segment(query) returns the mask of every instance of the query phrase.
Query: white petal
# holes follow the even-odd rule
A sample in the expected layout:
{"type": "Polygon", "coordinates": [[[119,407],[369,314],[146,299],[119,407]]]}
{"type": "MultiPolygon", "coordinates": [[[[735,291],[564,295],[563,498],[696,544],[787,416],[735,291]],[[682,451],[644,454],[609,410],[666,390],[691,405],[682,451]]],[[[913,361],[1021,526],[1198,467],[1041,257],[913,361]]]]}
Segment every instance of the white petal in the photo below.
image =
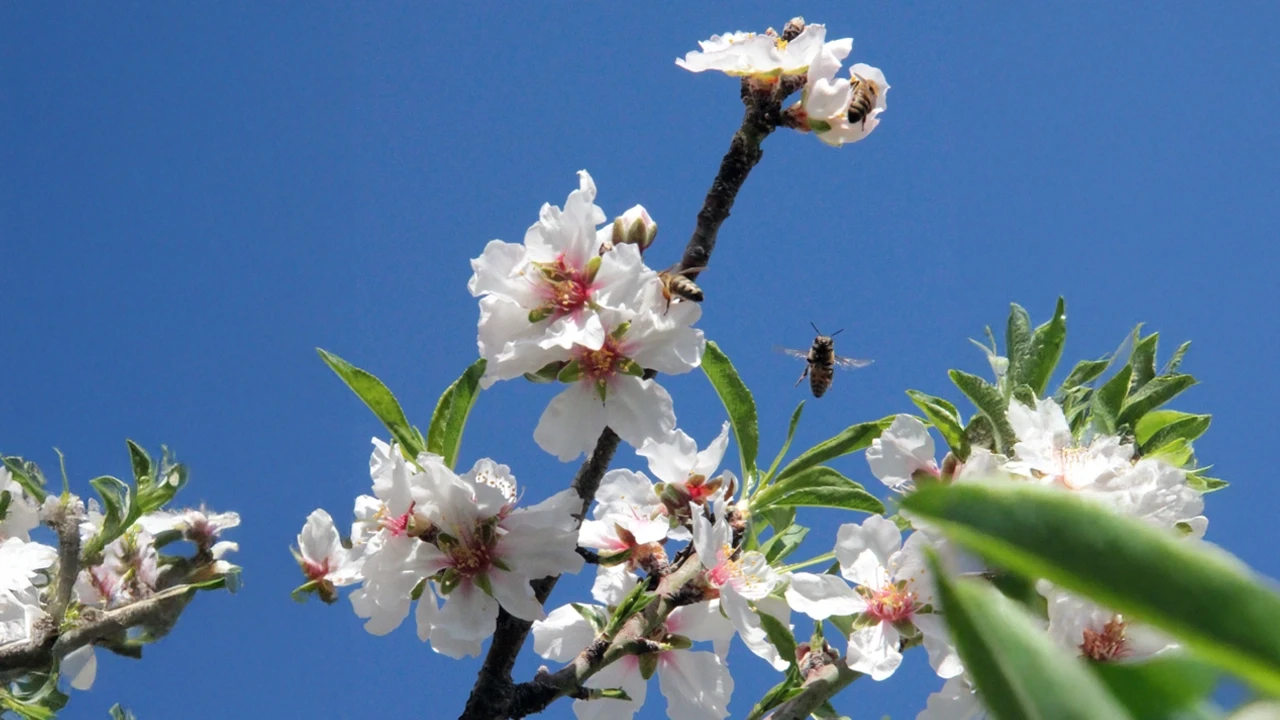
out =
{"type": "Polygon", "coordinates": [[[681,430],[677,429],[667,437],[649,438],[636,450],[637,454],[646,458],[651,472],[663,483],[685,485],[699,458],[695,441],[681,430]]]}
{"type": "Polygon", "coordinates": [[[534,433],[534,439],[543,450],[555,456],[563,462],[568,462],[593,449],[600,434],[606,425],[606,414],[605,405],[595,393],[595,389],[589,384],[579,382],[571,385],[553,399],[540,418],[534,433]]]}
{"type": "Polygon", "coordinates": [[[851,669],[868,675],[878,682],[893,675],[902,660],[902,656],[898,649],[900,638],[898,631],[890,623],[877,622],[871,625],[856,629],[850,636],[846,659],[851,669]]]}
{"type": "Polygon", "coordinates": [[[514,572],[490,571],[489,577],[494,596],[502,607],[513,616],[530,621],[541,620],[546,616],[542,606],[537,600],[526,575],[514,572]]]}
{"type": "Polygon", "coordinates": [[[492,635],[496,626],[499,605],[498,601],[486,594],[469,580],[464,580],[445,598],[445,602],[438,614],[434,628],[432,642],[435,647],[435,629],[443,629],[443,633],[458,639],[478,642],[492,635]]]}
{"type": "Polygon", "coordinates": [[[542,657],[558,663],[568,663],[590,644],[595,638],[596,632],[587,619],[571,605],[564,605],[550,612],[544,620],[534,622],[532,628],[535,652],[542,657]]]}
{"type": "Polygon", "coordinates": [[[587,680],[584,685],[590,688],[621,688],[632,699],[628,701],[609,699],[602,699],[587,701],[576,700],[573,704],[573,709],[578,720],[615,720],[632,718],[644,703],[647,693],[647,683],[641,675],[637,658],[633,656],[625,656],[607,666],[587,680]]]}
{"type": "Polygon", "coordinates": [[[68,654],[62,659],[59,670],[62,675],[70,677],[70,684],[74,689],[84,691],[91,689],[96,677],[97,661],[92,644],[83,646],[68,654]]]}
{"type": "Polygon", "coordinates": [[[653,483],[644,474],[622,469],[608,471],[603,477],[596,495],[596,500],[599,504],[592,516],[600,518],[602,508],[618,503],[638,508],[651,508],[659,506],[660,502],[655,492],[653,483]]]}
{"type": "Polygon", "coordinates": [[[963,663],[953,645],[945,622],[940,615],[928,613],[918,613],[913,616],[913,624],[922,632],[924,646],[927,652],[931,666],[939,676],[945,679],[960,675],[964,671],[963,663]]]}
{"type": "Polygon", "coordinates": [[[518,496],[516,481],[508,466],[500,464],[488,458],[479,458],[470,471],[460,477],[463,482],[473,484],[478,515],[482,518],[491,517],[500,513],[504,508],[515,505],[518,496]]]}
{"type": "Polygon", "coordinates": [[[596,601],[608,606],[616,606],[638,583],[638,576],[634,573],[627,570],[625,564],[616,566],[598,566],[597,575],[591,591],[592,596],[596,601]]]}
{"type": "Polygon", "coordinates": [[[523,272],[528,266],[526,249],[524,245],[492,240],[486,246],[480,256],[471,260],[473,274],[468,284],[468,289],[474,297],[490,294],[524,305],[530,310],[537,302],[534,286],[523,272]]]}
{"type": "Polygon", "coordinates": [[[729,440],[730,423],[726,421],[723,425],[720,433],[703,451],[699,452],[690,474],[701,475],[709,479],[720,466],[727,448],[729,440]]]}
{"type": "Polygon", "coordinates": [[[499,539],[493,551],[509,568],[531,578],[568,573],[575,574],[583,568],[584,560],[576,551],[577,543],[576,533],[555,528],[536,528],[525,526],[509,527],[509,531],[499,539]]]}
{"type": "Polygon", "coordinates": [[[703,566],[709,569],[714,569],[719,565],[725,548],[731,537],[731,530],[724,518],[725,504],[722,500],[714,505],[715,521],[706,519],[703,507],[691,503],[693,543],[703,566]]]}
{"type": "Polygon", "coordinates": [[[912,483],[912,474],[919,470],[936,471],[934,441],[921,421],[909,415],[900,414],[865,453],[873,474],[891,489],[900,490],[912,483]]]}
{"type": "MultiPolygon", "coordinates": [[[[623,440],[634,448],[641,447],[647,439],[667,437],[675,428],[676,422],[672,399],[665,389],[654,380],[627,376],[617,376],[610,385],[604,405],[605,423],[623,440]]],[[[585,451],[594,446],[596,431],[585,451]]]]}
{"type": "Polygon", "coordinates": [[[746,599],[727,586],[721,588],[721,606],[746,646],[755,654],[768,662],[778,671],[785,670],[789,664],[790,658],[782,658],[776,647],[770,642],[756,611],[751,609],[746,599]]]}
{"type": "Polygon", "coordinates": [[[437,597],[433,591],[431,582],[427,581],[424,585],[422,594],[417,602],[415,613],[415,619],[417,635],[420,641],[424,642],[428,641],[433,627],[436,623],[439,608],[437,597]]]}
{"type": "Polygon", "coordinates": [[[849,524],[842,525],[838,532],[835,552],[841,567],[841,574],[852,582],[878,589],[889,579],[886,568],[890,557],[901,548],[901,533],[894,522],[878,515],[874,515],[867,518],[861,525],[849,524]]]}
{"type": "Polygon", "coordinates": [[[684,636],[696,642],[708,641],[713,642],[716,654],[723,659],[727,656],[729,644],[736,632],[734,625],[721,613],[719,600],[712,600],[677,608],[669,615],[666,624],[668,632],[684,636]]]}
{"type": "Polygon", "coordinates": [[[297,537],[299,551],[304,559],[321,565],[327,560],[336,559],[341,555],[345,555],[337,530],[330,515],[324,509],[317,509],[309,515],[303,529],[297,537]]]}
{"type": "Polygon", "coordinates": [[[985,720],[988,716],[987,710],[963,676],[957,676],[948,680],[940,690],[928,696],[926,708],[917,715],[916,720],[985,720]]]}
{"type": "Polygon", "coordinates": [[[839,577],[827,574],[793,573],[790,578],[791,582],[785,593],[785,597],[791,608],[817,620],[822,620],[832,616],[853,615],[866,609],[866,601],[860,596],[839,577]]]}
{"type": "Polygon", "coordinates": [[[701,310],[700,304],[691,302],[679,302],[671,305],[664,317],[653,313],[643,313],[635,319],[624,341],[628,356],[643,367],[650,368],[667,375],[683,374],[699,366],[705,346],[705,340],[702,330],[689,327],[700,318],[701,310]]]}
{"type": "Polygon", "coordinates": [[[681,720],[720,720],[728,716],[727,706],[734,687],[733,679],[722,661],[714,653],[687,651],[672,651],[660,655],[658,670],[660,688],[668,703],[668,717],[681,720]]]}

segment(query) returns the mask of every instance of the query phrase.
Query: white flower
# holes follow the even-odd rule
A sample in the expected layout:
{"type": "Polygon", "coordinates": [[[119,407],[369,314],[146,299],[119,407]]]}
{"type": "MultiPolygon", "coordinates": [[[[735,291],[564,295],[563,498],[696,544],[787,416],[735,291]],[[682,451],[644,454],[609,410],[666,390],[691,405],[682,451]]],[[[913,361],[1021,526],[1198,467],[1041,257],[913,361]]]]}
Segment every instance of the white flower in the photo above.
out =
{"type": "MultiPolygon", "coordinates": [[[[727,497],[737,483],[737,478],[727,469],[719,475],[715,476],[728,446],[729,438],[729,423],[725,422],[719,435],[703,450],[699,452],[695,441],[681,430],[676,430],[666,438],[647,440],[636,452],[647,459],[650,470],[665,486],[679,490],[679,497],[686,502],[702,505],[727,497]]],[[[688,533],[681,530],[670,533],[674,539],[689,539],[688,533]]]]}
{"type": "Polygon", "coordinates": [[[644,474],[622,469],[609,471],[603,477],[596,496],[597,503],[593,509],[592,518],[582,523],[578,539],[579,545],[611,553],[633,550],[640,546],[660,542],[668,536],[669,522],[651,481],[644,474]]]}
{"type": "Polygon", "coordinates": [[[1037,590],[1047,599],[1048,632],[1057,644],[1071,652],[1099,662],[1142,660],[1179,647],[1174,640],[1151,628],[1129,622],[1121,615],[1041,580],[1037,584],[1037,590]]]}
{"type": "Polygon", "coordinates": [[[599,565],[596,578],[593,584],[591,592],[593,599],[606,605],[616,605],[632,591],[639,581],[638,575],[625,564],[611,566],[599,565]]]}
{"type": "Polygon", "coordinates": [[[842,576],[859,586],[856,591],[832,576],[794,573],[785,596],[792,608],[818,620],[837,615],[863,614],[850,637],[846,658],[850,667],[879,681],[892,675],[901,662],[899,627],[910,622],[920,631],[933,668],[941,677],[952,677],[962,671],[962,666],[949,641],[945,625],[938,614],[921,612],[924,606],[933,604],[933,588],[928,576],[923,550],[929,541],[924,533],[916,532],[903,545],[900,531],[892,521],[874,514],[860,525],[846,524],[840,527],[835,550],[842,576]]]}
{"type": "Polygon", "coordinates": [[[914,488],[914,475],[919,471],[937,478],[941,474],[935,459],[935,444],[926,427],[919,419],[907,414],[897,415],[892,423],[867,449],[866,456],[873,474],[892,490],[902,493],[914,488]]]}
{"type": "MultiPolygon", "coordinates": [[[[729,715],[726,707],[733,689],[733,682],[723,661],[733,630],[720,614],[717,604],[713,601],[677,608],[668,618],[665,626],[668,633],[681,635],[695,641],[712,641],[716,647],[716,653],[688,650],[668,650],[658,654],[657,669],[660,687],[668,702],[668,717],[679,720],[719,720],[729,715]]],[[[647,696],[647,683],[641,673],[639,656],[625,656],[602,669],[584,683],[587,688],[622,688],[632,700],[600,699],[574,702],[573,709],[578,720],[599,720],[634,717],[647,696]]],[[[570,662],[595,639],[596,629],[574,606],[566,605],[553,611],[544,620],[533,623],[534,649],[540,656],[561,663],[570,662]]],[[[584,611],[607,619],[607,609],[599,606],[585,606],[584,611]]]]}
{"type": "Polygon", "coordinates": [[[312,512],[298,537],[299,564],[308,580],[316,584],[322,598],[329,602],[335,599],[333,588],[353,584],[362,580],[361,571],[364,560],[359,550],[344,548],[331,516],[321,508],[312,512]]]}
{"type": "Polygon", "coordinates": [[[582,345],[575,346],[571,363],[560,375],[573,383],[552,400],[540,419],[533,437],[541,448],[567,462],[592,449],[606,425],[633,447],[640,448],[647,439],[668,437],[676,426],[672,398],[658,382],[640,377],[644,368],[667,374],[680,374],[698,367],[705,344],[702,331],[690,327],[702,313],[698,303],[677,303],[662,315],[660,287],[656,294],[650,292],[640,312],[634,313],[602,309],[598,315],[608,335],[595,349],[582,345]]]}
{"type": "Polygon", "coordinates": [[[758,551],[737,552],[732,544],[732,531],[725,517],[725,501],[715,503],[715,522],[708,521],[702,507],[691,505],[693,541],[700,561],[707,570],[707,581],[719,590],[721,607],[749,649],[779,670],[785,670],[793,659],[782,657],[769,639],[756,612],[767,612],[785,625],[789,623],[789,607],[783,602],[769,602],[767,596],[782,580],[758,551]]]}
{"type": "Polygon", "coordinates": [[[594,204],[597,189],[586,170],[579,172],[580,188],[569,194],[563,210],[545,203],[538,222],[528,229],[522,245],[491,240],[480,257],[471,261],[474,272],[468,286],[473,296],[481,297],[478,344],[481,356],[488,360],[482,386],[541,370],[549,364],[568,360],[575,345],[597,351],[605,341],[606,333],[595,311],[603,307],[616,309],[630,306],[646,292],[660,292],[661,285],[656,274],[642,264],[639,246],[621,245],[601,256],[597,226],[606,221],[603,211],[594,204]]]}
{"type": "Polygon", "coordinates": [[[1008,417],[1017,437],[1013,458],[1005,467],[1011,472],[1036,479],[1043,484],[1087,492],[1104,487],[1118,475],[1129,470],[1134,446],[1120,443],[1118,437],[1098,436],[1087,446],[1077,446],[1061,409],[1051,397],[1038,400],[1034,410],[1015,400],[1009,404],[1008,417]]]}
{"type": "Polygon", "coordinates": [[[217,543],[222,531],[239,526],[241,520],[237,512],[210,513],[202,509],[163,510],[150,513],[138,519],[138,526],[153,536],[169,531],[177,531],[183,534],[183,538],[195,544],[199,549],[209,550],[217,543]]]}
{"type": "Polygon", "coordinates": [[[805,72],[821,50],[825,36],[825,26],[821,24],[806,25],[799,35],[789,42],[772,33],[757,34],[738,31],[721,35],[713,35],[708,41],[699,41],[700,50],[688,52],[684,58],[675,60],[677,65],[692,72],[715,70],[734,76],[775,76],[779,74],[799,74],[805,72]]]}
{"type": "Polygon", "coordinates": [[[125,605],[150,596],[155,592],[159,574],[159,556],[152,537],[148,532],[135,526],[105,547],[101,564],[80,570],[74,589],[77,599],[83,604],[111,608],[125,605]]]}
{"type": "Polygon", "coordinates": [[[870,134],[879,123],[879,115],[887,108],[886,95],[890,87],[882,71],[869,65],[859,63],[850,67],[850,78],[836,78],[842,62],[852,50],[852,40],[845,39],[826,43],[810,67],[801,105],[810,127],[825,144],[836,146],[856,142],[870,134]]]}
{"type": "Polygon", "coordinates": [[[987,720],[990,715],[966,677],[958,675],[947,680],[942,688],[928,697],[926,708],[917,715],[916,720],[987,720]]]}
{"type": "Polygon", "coordinates": [[[0,541],[0,595],[7,593],[18,599],[25,599],[35,602],[36,588],[34,581],[40,578],[42,572],[48,568],[56,561],[57,552],[54,548],[35,542],[28,542],[16,537],[11,537],[0,541]]]}
{"type": "Polygon", "coordinates": [[[14,642],[22,642],[30,640],[34,624],[48,616],[38,605],[37,592],[32,587],[30,591],[16,593],[0,592],[0,646],[14,642]]]}
{"type": "Polygon", "coordinates": [[[574,490],[566,490],[533,507],[514,509],[515,480],[506,467],[483,459],[463,478],[453,474],[437,456],[424,453],[417,459],[429,481],[422,506],[436,535],[435,544],[420,542],[409,564],[419,578],[444,573],[437,584],[446,601],[437,613],[429,613],[430,632],[418,631],[429,636],[434,650],[453,656],[478,654],[481,641],[494,631],[499,605],[515,616],[528,620],[541,620],[545,615],[529,584],[531,579],[580,570],[584,561],[576,552],[576,523],[572,515],[580,510],[581,502],[574,490]]]}
{"type": "Polygon", "coordinates": [[[0,514],[0,540],[8,538],[17,538],[25,541],[29,539],[29,532],[40,524],[40,505],[28,495],[7,469],[0,465],[0,495],[8,493],[8,505],[0,514]]]}
{"type": "Polygon", "coordinates": [[[1123,514],[1141,519],[1162,528],[1173,528],[1181,523],[1192,537],[1203,538],[1209,520],[1203,515],[1204,503],[1202,495],[1188,485],[1186,471],[1158,458],[1143,458],[1113,482],[1108,493],[1101,495],[1101,499],[1123,514]]]}

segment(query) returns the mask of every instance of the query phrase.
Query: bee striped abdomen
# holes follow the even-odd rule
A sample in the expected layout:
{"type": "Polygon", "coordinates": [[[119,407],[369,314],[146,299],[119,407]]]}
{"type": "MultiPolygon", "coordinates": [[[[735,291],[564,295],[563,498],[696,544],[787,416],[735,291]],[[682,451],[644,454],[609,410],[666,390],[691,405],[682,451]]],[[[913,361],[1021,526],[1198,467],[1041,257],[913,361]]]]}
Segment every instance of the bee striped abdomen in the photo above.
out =
{"type": "Polygon", "coordinates": [[[852,85],[853,96],[849,106],[847,117],[850,123],[864,123],[876,106],[879,89],[874,81],[854,77],[852,85]]]}
{"type": "Polygon", "coordinates": [[[834,342],[829,336],[819,336],[814,342],[809,354],[809,373],[811,390],[815,398],[820,398],[832,385],[834,370],[834,342]]]}

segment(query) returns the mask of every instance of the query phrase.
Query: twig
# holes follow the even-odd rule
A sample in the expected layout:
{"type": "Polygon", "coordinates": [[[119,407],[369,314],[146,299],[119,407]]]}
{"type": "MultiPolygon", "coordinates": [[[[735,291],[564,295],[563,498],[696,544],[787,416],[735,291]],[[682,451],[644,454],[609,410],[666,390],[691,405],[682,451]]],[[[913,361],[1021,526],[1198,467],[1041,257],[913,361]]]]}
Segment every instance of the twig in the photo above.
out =
{"type": "Polygon", "coordinates": [[[47,612],[55,622],[60,624],[72,597],[74,586],[80,570],[80,556],[81,549],[80,524],[83,518],[84,508],[78,501],[72,502],[65,501],[60,503],[48,523],[54,528],[58,538],[58,571],[54,587],[54,592],[47,612]]]}
{"type": "Polygon", "coordinates": [[[842,659],[813,672],[804,684],[800,693],[778,706],[767,716],[772,720],[804,720],[831,698],[862,675],[852,670],[842,659]]]}

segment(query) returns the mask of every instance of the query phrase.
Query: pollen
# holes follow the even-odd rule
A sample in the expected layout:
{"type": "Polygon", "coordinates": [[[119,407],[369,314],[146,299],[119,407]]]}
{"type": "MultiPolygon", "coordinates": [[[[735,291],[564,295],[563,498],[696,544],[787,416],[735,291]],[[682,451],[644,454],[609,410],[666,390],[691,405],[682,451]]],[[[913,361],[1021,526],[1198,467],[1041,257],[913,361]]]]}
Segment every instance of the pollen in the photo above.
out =
{"type": "Polygon", "coordinates": [[[1126,624],[1120,616],[1116,616],[1105,624],[1101,632],[1086,628],[1083,632],[1083,640],[1079,647],[1086,657],[1096,661],[1105,662],[1121,658],[1128,654],[1128,649],[1126,641],[1126,624]]]}
{"type": "Polygon", "coordinates": [[[887,584],[876,591],[863,587],[858,588],[859,592],[868,602],[866,613],[881,621],[893,624],[910,619],[917,608],[917,598],[915,593],[908,590],[905,582],[887,584]]]}
{"type": "Polygon", "coordinates": [[[562,255],[553,262],[535,264],[539,272],[538,291],[543,301],[542,309],[553,319],[573,314],[589,304],[592,292],[595,289],[585,270],[568,265],[562,255]]]}
{"type": "Polygon", "coordinates": [[[618,370],[618,366],[626,359],[614,337],[608,337],[600,349],[596,350],[580,349],[576,357],[585,377],[593,381],[607,380],[613,377],[618,370]]]}
{"type": "Polygon", "coordinates": [[[1078,447],[1067,447],[1056,450],[1054,454],[1054,460],[1058,470],[1058,474],[1055,479],[1069,489],[1078,489],[1084,485],[1084,471],[1088,462],[1089,449],[1078,447]]]}

